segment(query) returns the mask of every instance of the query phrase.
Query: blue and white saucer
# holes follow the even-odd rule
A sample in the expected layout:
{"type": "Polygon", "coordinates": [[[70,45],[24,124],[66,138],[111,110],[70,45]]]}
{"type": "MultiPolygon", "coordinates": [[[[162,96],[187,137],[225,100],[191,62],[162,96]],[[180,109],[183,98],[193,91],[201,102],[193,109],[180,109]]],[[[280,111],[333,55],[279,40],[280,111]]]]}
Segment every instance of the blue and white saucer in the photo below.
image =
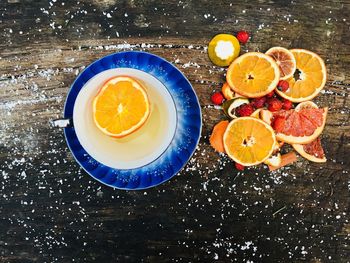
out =
{"type": "Polygon", "coordinates": [[[89,174],[95,179],[111,187],[128,190],[143,189],[158,185],[168,180],[178,173],[190,159],[195,150],[200,138],[201,130],[201,109],[196,95],[191,85],[184,75],[174,66],[165,60],[155,55],[149,53],[136,51],[129,51],[111,54],[92,63],[79,75],[71,87],[66,100],[64,111],[64,118],[73,119],[73,126],[65,128],[64,132],[67,143],[73,155],[77,161],[84,169],[89,174]],[[83,131],[92,128],[87,126],[92,119],[88,116],[83,116],[78,118],[82,102],[89,99],[89,89],[98,82],[98,77],[125,73],[130,75],[137,74],[136,78],[165,87],[162,97],[165,101],[173,106],[175,117],[169,125],[169,131],[165,137],[163,144],[159,144],[151,153],[143,157],[136,163],[131,160],[123,159],[125,156],[112,147],[111,154],[102,154],[95,151],[102,143],[86,138],[83,131]],[[105,156],[116,156],[117,160],[105,158],[105,156]]]}

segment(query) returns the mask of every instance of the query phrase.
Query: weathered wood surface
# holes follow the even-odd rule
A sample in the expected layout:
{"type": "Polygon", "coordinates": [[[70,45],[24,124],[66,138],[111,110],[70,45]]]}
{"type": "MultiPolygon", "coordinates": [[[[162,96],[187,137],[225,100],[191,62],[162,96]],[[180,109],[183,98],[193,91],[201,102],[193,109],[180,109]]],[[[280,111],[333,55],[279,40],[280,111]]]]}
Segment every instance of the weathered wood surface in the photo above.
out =
{"type": "Polygon", "coordinates": [[[0,204],[0,262],[9,262],[248,262],[350,262],[350,184],[349,167],[350,133],[349,129],[350,25],[350,1],[344,1],[193,1],[146,1],[88,0],[84,1],[2,0],[0,4],[0,204]],[[117,191],[95,182],[76,164],[65,143],[62,131],[49,128],[48,121],[61,116],[65,97],[70,85],[81,70],[96,59],[111,53],[129,49],[149,51],[168,59],[186,74],[197,92],[203,110],[203,129],[201,142],[195,155],[183,171],[169,182],[147,191],[117,191]],[[220,32],[234,32],[242,28],[252,33],[251,40],[242,51],[265,50],[272,46],[298,47],[313,50],[325,59],[329,76],[325,90],[316,100],[321,105],[330,107],[323,143],[328,159],[327,164],[314,164],[302,159],[288,168],[272,173],[261,167],[237,173],[228,159],[217,155],[208,145],[208,136],[214,124],[224,116],[221,112],[210,107],[210,95],[223,81],[224,70],[213,66],[207,58],[205,47],[212,36],[220,32]]]}

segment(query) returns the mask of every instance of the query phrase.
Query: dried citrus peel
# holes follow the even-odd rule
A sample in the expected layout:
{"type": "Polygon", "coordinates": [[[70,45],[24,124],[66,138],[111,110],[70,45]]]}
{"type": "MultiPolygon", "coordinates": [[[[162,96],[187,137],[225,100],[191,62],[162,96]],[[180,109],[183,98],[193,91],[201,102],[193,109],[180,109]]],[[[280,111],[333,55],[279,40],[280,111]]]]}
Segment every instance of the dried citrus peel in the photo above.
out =
{"type": "Polygon", "coordinates": [[[225,151],[223,143],[223,137],[227,127],[229,123],[229,121],[220,121],[219,123],[214,126],[212,133],[210,137],[210,143],[213,148],[218,152],[224,153],[225,151]]]}

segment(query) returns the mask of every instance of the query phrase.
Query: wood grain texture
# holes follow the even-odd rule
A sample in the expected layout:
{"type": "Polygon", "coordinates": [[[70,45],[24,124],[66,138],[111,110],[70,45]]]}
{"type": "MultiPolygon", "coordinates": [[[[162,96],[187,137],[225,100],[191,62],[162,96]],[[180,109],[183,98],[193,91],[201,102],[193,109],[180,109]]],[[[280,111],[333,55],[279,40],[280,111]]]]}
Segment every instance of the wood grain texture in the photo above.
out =
{"type": "Polygon", "coordinates": [[[89,0],[83,1],[5,0],[0,2],[0,246],[0,262],[266,262],[350,262],[350,178],[349,83],[350,71],[350,1],[263,1],[229,1],[89,0]],[[48,121],[61,116],[68,89],[78,73],[95,60],[110,53],[130,49],[148,51],[166,58],[184,72],[197,92],[203,112],[203,129],[200,144],[194,156],[184,170],[170,181],[156,188],[145,191],[119,191],[108,188],[94,181],[76,164],[65,143],[62,131],[49,128],[48,121]],[[317,104],[330,107],[326,126],[322,140],[328,159],[326,164],[314,164],[300,158],[288,168],[272,172],[263,167],[254,168],[238,173],[230,160],[214,152],[209,146],[208,138],[214,124],[225,117],[223,113],[210,105],[210,93],[219,89],[224,80],[224,69],[213,66],[207,57],[206,46],[211,37],[220,32],[234,33],[242,28],[252,33],[251,40],[241,51],[264,51],[273,46],[310,49],[323,57],[327,65],[328,79],[324,93],[316,98],[317,104]]]}

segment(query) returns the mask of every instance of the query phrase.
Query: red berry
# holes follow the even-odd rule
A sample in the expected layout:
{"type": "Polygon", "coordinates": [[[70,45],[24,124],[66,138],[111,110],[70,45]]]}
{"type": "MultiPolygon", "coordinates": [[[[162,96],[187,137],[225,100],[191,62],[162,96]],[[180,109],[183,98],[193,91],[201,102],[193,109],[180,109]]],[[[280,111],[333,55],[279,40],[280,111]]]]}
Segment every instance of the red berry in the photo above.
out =
{"type": "Polygon", "coordinates": [[[248,39],[249,39],[249,36],[248,32],[244,31],[239,31],[236,36],[240,43],[241,42],[243,44],[247,43],[248,39]]]}
{"type": "Polygon", "coordinates": [[[245,166],[239,163],[235,163],[235,166],[237,170],[243,171],[245,167],[245,166]]]}
{"type": "Polygon", "coordinates": [[[272,125],[273,129],[277,132],[282,132],[284,128],[285,124],[285,118],[283,117],[278,117],[274,119],[272,125]]]}
{"type": "Polygon", "coordinates": [[[266,97],[259,97],[261,98],[256,98],[252,100],[252,103],[251,103],[253,107],[257,109],[259,108],[263,108],[266,101],[266,97]]]}
{"type": "Polygon", "coordinates": [[[274,96],[275,95],[275,91],[274,90],[272,91],[265,96],[268,98],[270,98],[274,96]]]}
{"type": "Polygon", "coordinates": [[[224,99],[224,97],[222,93],[221,92],[217,92],[215,93],[211,96],[211,100],[213,104],[217,105],[221,105],[223,103],[224,99]]]}
{"type": "Polygon", "coordinates": [[[289,88],[289,84],[288,82],[284,80],[280,80],[277,86],[277,87],[279,90],[284,92],[288,90],[289,88]]]}
{"type": "Polygon", "coordinates": [[[293,107],[293,103],[290,101],[286,99],[283,99],[283,103],[282,101],[283,105],[282,108],[285,110],[289,110],[293,107]]]}
{"type": "Polygon", "coordinates": [[[254,112],[254,109],[252,105],[250,104],[244,104],[240,106],[235,109],[235,113],[240,117],[249,116],[254,112]]]}
{"type": "Polygon", "coordinates": [[[278,111],[282,109],[282,103],[279,99],[275,98],[270,98],[267,102],[268,107],[267,105],[268,110],[274,112],[274,111],[278,111]]]}

